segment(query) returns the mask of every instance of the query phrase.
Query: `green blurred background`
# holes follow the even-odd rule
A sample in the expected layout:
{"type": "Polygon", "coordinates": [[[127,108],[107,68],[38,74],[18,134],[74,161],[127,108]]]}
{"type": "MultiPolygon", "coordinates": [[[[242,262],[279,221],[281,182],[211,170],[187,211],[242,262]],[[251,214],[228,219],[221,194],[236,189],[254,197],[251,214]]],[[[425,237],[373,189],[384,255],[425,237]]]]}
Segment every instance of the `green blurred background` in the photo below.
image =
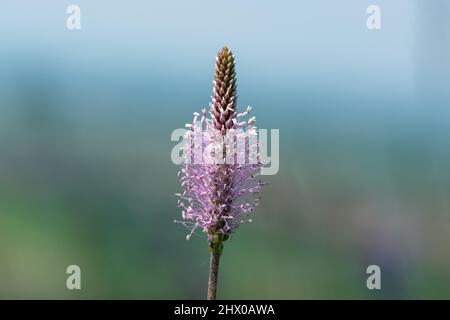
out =
{"type": "Polygon", "coordinates": [[[171,163],[171,131],[192,120],[192,112],[207,106],[211,93],[215,53],[226,44],[236,53],[240,108],[252,105],[260,128],[280,128],[280,172],[267,178],[261,205],[255,212],[252,224],[243,225],[225,246],[220,272],[219,297],[231,299],[377,298],[450,298],[450,160],[450,22],[449,1],[376,0],[382,11],[382,30],[370,32],[366,27],[366,8],[374,1],[205,1],[49,1],[3,1],[0,8],[0,298],[108,298],[201,299],[206,295],[209,258],[204,236],[185,241],[186,230],[172,221],[180,217],[174,193],[181,191],[177,178],[178,167],[171,163]],[[81,266],[83,290],[66,290],[66,267],[72,264],[81,266]],[[72,3],[81,6],[82,30],[66,30],[66,7],[72,3]],[[381,267],[382,290],[369,291],[366,287],[366,268],[373,263],[381,267]]]}

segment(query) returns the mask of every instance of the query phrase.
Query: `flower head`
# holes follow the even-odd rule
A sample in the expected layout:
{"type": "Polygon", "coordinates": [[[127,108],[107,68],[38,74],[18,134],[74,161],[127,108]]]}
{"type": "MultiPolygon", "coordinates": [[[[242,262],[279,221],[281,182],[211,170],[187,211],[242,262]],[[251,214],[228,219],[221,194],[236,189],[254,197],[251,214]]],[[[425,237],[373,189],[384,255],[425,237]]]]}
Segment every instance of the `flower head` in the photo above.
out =
{"type": "Polygon", "coordinates": [[[233,119],[235,118],[237,105],[236,87],[235,68],[235,58],[230,50],[225,46],[218,54],[216,61],[215,78],[214,82],[213,95],[211,107],[211,111],[213,115],[213,122],[215,128],[225,134],[226,130],[233,128],[233,119]]]}
{"type": "Polygon", "coordinates": [[[258,153],[259,149],[254,117],[247,119],[251,110],[250,106],[242,113],[237,113],[235,66],[235,58],[230,50],[225,47],[219,53],[217,57],[212,101],[209,114],[203,109],[201,114],[195,112],[193,123],[186,125],[189,129],[185,137],[187,142],[184,147],[185,162],[179,173],[183,192],[179,196],[178,204],[182,211],[182,221],[177,221],[190,229],[189,238],[198,228],[207,234],[210,246],[219,245],[229,237],[242,223],[251,222],[249,215],[258,204],[259,200],[258,194],[263,184],[258,178],[261,168],[258,153]]]}

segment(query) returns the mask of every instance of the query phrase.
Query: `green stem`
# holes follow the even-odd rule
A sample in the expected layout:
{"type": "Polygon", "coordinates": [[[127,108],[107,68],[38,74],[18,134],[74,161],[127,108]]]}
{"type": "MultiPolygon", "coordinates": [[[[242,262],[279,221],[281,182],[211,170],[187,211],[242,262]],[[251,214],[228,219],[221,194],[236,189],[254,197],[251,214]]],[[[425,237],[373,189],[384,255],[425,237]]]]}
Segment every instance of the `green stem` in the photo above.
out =
{"type": "Polygon", "coordinates": [[[209,249],[211,253],[210,260],[210,267],[208,284],[208,288],[207,299],[210,300],[216,300],[217,284],[218,278],[219,264],[220,258],[223,248],[223,240],[216,236],[213,241],[211,241],[209,245],[209,249]]]}
{"type": "Polygon", "coordinates": [[[208,285],[208,290],[207,299],[210,300],[216,300],[217,284],[218,274],[219,268],[220,252],[215,251],[211,251],[210,265],[210,269],[208,285]]]}

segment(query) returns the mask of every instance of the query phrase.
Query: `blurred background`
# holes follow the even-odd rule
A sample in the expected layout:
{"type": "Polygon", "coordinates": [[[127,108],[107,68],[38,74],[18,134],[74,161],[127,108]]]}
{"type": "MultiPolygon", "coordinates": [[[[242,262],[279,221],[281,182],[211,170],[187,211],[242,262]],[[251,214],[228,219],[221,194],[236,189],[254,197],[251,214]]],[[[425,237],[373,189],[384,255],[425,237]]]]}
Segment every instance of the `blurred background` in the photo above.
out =
{"type": "Polygon", "coordinates": [[[177,178],[178,167],[171,163],[171,132],[192,120],[192,113],[208,106],[212,89],[215,55],[224,44],[230,47],[237,57],[239,107],[252,106],[260,128],[280,128],[280,172],[267,178],[261,205],[254,214],[254,223],[242,226],[232,239],[226,243],[220,269],[219,297],[224,299],[387,298],[450,298],[450,109],[450,4],[447,0],[423,1],[404,0],[226,1],[50,1],[1,0],[0,15],[0,298],[99,298],[204,299],[206,292],[209,258],[205,237],[195,237],[186,242],[187,230],[172,221],[180,217],[174,193],[181,191],[177,178]],[[66,267],[72,264],[81,266],[82,290],[66,290],[66,267]],[[381,31],[369,31],[366,26],[366,8],[373,3],[381,7],[381,31]],[[380,265],[382,291],[366,289],[366,267],[372,264],[380,265]],[[73,3],[81,7],[81,30],[70,31],[66,27],[66,8],[73,3]]]}

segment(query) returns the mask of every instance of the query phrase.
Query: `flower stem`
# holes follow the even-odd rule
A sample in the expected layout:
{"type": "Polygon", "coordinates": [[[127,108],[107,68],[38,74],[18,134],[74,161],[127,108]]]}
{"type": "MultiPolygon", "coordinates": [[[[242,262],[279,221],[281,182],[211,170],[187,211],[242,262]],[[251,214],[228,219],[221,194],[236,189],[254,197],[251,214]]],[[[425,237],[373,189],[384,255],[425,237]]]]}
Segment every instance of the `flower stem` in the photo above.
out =
{"type": "Polygon", "coordinates": [[[210,300],[216,300],[217,284],[219,267],[219,263],[222,250],[222,244],[220,243],[219,245],[215,246],[210,246],[211,257],[210,258],[210,270],[209,275],[208,288],[207,299],[210,300]]]}

